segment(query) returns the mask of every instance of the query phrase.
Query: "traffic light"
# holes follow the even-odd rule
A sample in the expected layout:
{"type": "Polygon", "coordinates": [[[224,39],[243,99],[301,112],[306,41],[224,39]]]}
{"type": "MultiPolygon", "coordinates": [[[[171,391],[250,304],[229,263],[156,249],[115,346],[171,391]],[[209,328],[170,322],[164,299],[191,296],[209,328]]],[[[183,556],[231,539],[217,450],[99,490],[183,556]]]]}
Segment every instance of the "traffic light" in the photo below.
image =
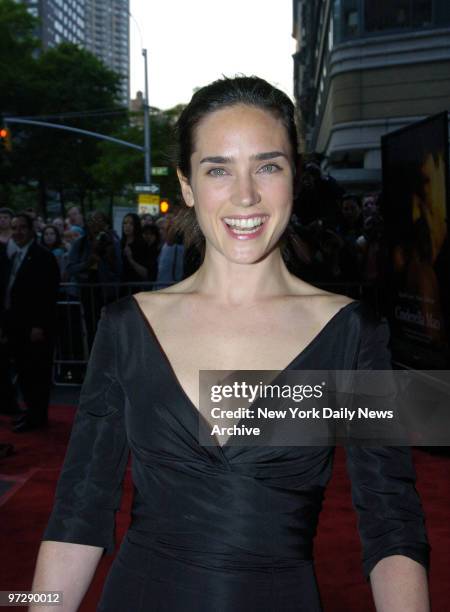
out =
{"type": "Polygon", "coordinates": [[[5,150],[10,151],[12,147],[11,142],[11,134],[9,129],[5,127],[1,127],[3,128],[0,128],[0,141],[1,145],[5,150]]]}
{"type": "Polygon", "coordinates": [[[160,202],[160,210],[161,214],[166,214],[168,211],[170,207],[169,201],[166,199],[162,199],[160,202]]]}

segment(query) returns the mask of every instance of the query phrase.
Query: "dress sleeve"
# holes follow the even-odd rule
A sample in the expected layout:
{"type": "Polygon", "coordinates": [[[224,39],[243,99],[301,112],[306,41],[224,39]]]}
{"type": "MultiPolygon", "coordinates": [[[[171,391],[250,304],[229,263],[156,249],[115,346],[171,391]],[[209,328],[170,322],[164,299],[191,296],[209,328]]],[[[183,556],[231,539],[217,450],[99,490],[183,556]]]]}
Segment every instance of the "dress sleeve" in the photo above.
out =
{"type": "Polygon", "coordinates": [[[42,539],[103,547],[109,555],[115,550],[115,513],[119,508],[122,495],[122,484],[129,453],[124,418],[125,396],[117,377],[116,368],[116,354],[114,324],[108,311],[104,309],[98,327],[81,392],[79,405],[75,418],[67,451],[57,486],[53,509],[42,539]]]}
{"type": "MultiPolygon", "coordinates": [[[[421,502],[415,487],[416,476],[410,448],[405,446],[379,447],[347,446],[346,450],[347,458],[347,469],[351,480],[353,505],[358,515],[358,528],[362,545],[363,569],[366,580],[378,561],[385,557],[393,555],[404,555],[420,563],[428,570],[430,548],[427,539],[421,502]]],[[[372,316],[370,321],[363,321],[361,340],[356,368],[363,370],[384,370],[391,369],[391,355],[388,347],[389,337],[389,328],[387,322],[377,320],[372,316]]]]}

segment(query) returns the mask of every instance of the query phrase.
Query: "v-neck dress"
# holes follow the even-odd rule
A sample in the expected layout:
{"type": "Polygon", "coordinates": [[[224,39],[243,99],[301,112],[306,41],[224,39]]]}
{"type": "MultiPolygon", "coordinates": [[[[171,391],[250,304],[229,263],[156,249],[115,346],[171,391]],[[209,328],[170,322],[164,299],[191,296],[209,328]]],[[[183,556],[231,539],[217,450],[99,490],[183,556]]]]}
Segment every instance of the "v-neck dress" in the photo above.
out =
{"type": "MultiPolygon", "coordinates": [[[[199,414],[181,386],[157,338],[132,295],[106,307],[98,327],[66,456],[57,486],[54,507],[42,539],[98,546],[113,554],[115,543],[115,514],[120,506],[124,473],[131,452],[134,492],[130,525],[109,571],[98,607],[97,612],[315,612],[322,610],[313,565],[313,541],[326,485],[330,479],[334,452],[333,447],[289,446],[279,447],[219,445],[205,446],[199,445],[199,414]]],[[[429,550],[420,500],[415,488],[415,473],[408,447],[346,447],[347,465],[362,546],[362,568],[366,578],[377,562],[388,555],[405,555],[428,567],[429,550]]],[[[292,360],[285,370],[390,369],[388,323],[378,319],[358,300],[344,306],[304,350],[292,360]]]]}

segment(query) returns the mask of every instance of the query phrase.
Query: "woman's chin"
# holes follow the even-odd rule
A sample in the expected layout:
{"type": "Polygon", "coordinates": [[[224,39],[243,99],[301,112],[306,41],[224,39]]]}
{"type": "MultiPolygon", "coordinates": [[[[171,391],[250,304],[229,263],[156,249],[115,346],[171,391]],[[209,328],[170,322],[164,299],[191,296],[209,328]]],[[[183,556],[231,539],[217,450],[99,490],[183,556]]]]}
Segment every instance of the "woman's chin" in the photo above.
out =
{"type": "Polygon", "coordinates": [[[261,249],[224,249],[222,252],[223,256],[230,262],[238,264],[244,264],[248,265],[256,263],[262,260],[268,255],[268,251],[261,249]]]}

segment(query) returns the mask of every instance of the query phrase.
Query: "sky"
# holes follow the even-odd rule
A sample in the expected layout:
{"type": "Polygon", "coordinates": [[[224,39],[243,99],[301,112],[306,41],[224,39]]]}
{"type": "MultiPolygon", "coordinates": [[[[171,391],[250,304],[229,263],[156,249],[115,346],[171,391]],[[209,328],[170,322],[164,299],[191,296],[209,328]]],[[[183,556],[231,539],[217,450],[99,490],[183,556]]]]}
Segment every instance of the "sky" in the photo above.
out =
{"type": "Polygon", "coordinates": [[[144,61],[140,49],[148,48],[149,102],[151,106],[165,109],[190,101],[194,88],[203,86],[223,75],[232,76],[238,73],[260,76],[281,89],[293,99],[293,64],[292,55],[295,51],[295,42],[292,36],[292,0],[130,0],[130,92],[133,99],[137,90],[144,90],[144,61]]]}

